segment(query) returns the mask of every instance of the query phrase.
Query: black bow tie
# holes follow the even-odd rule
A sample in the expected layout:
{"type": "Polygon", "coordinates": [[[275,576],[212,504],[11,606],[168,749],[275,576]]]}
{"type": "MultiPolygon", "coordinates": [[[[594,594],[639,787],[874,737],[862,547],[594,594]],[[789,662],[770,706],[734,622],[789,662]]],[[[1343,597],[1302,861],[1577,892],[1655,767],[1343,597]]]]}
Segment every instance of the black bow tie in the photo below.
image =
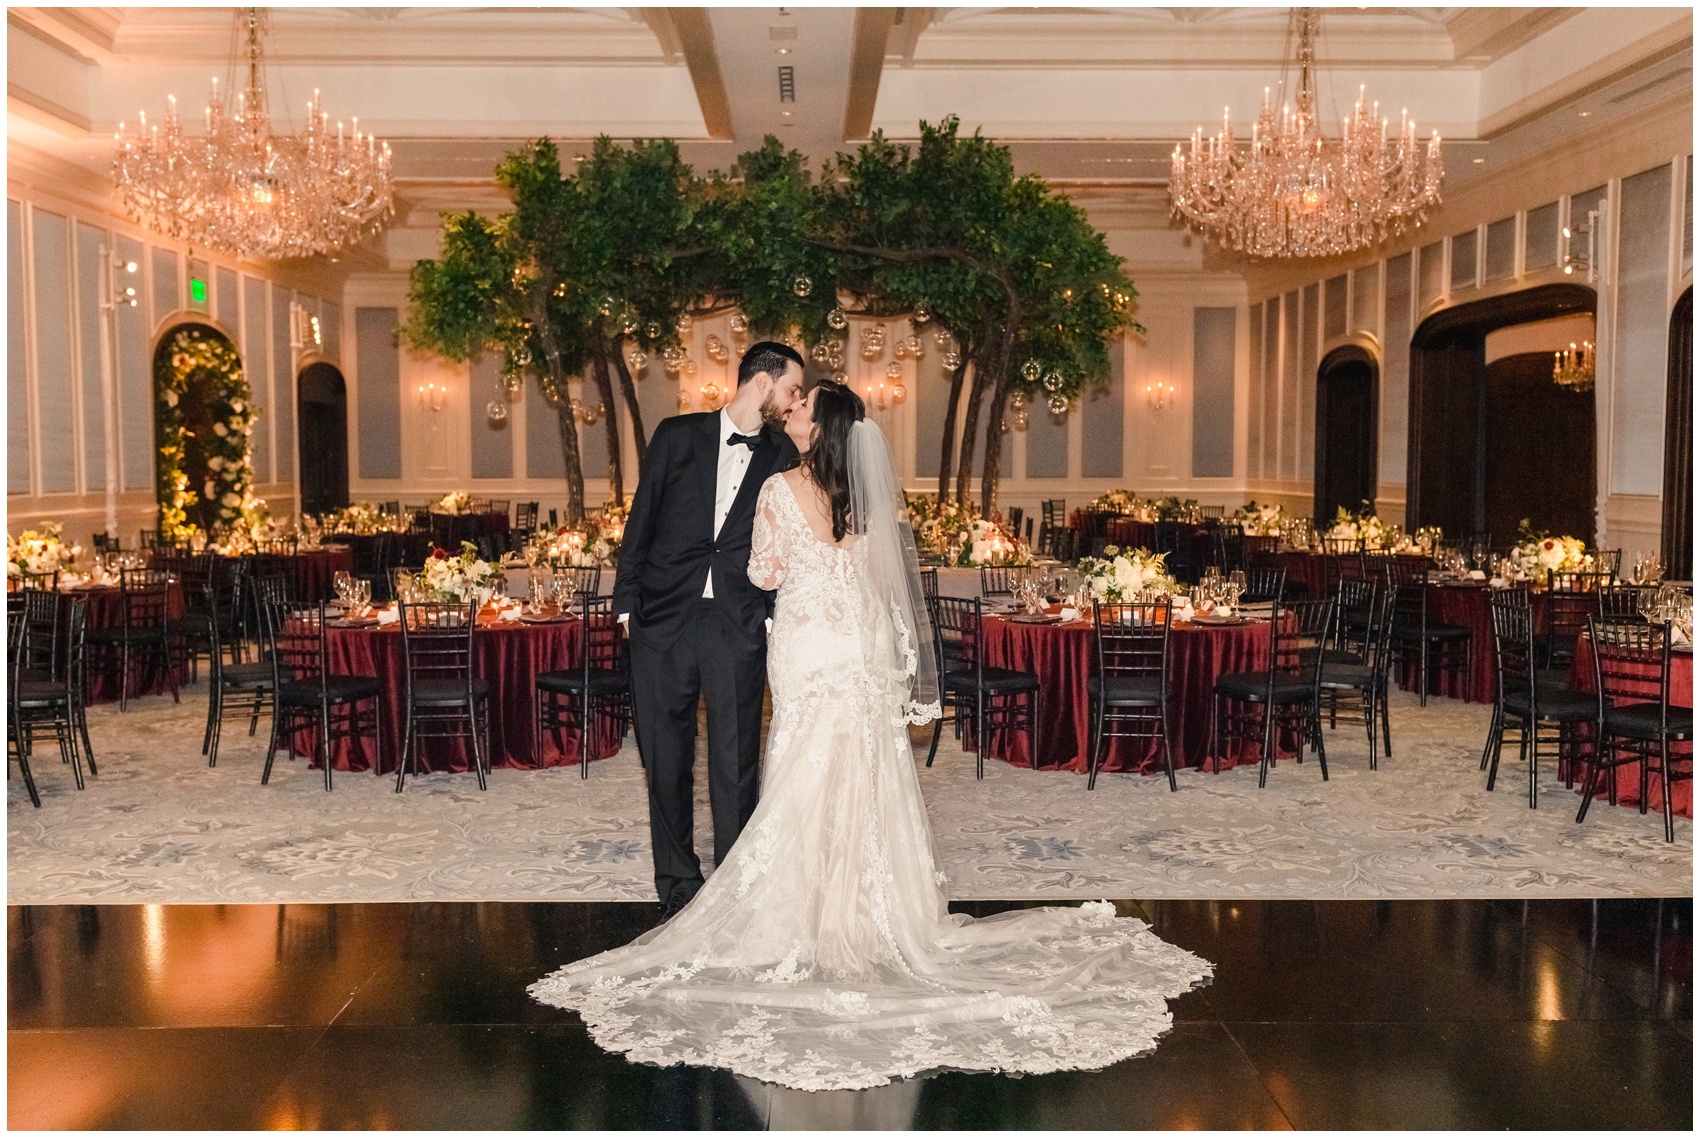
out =
{"type": "Polygon", "coordinates": [[[759,445],[762,437],[760,433],[746,435],[733,432],[726,438],[725,446],[745,445],[753,452],[759,445]]]}

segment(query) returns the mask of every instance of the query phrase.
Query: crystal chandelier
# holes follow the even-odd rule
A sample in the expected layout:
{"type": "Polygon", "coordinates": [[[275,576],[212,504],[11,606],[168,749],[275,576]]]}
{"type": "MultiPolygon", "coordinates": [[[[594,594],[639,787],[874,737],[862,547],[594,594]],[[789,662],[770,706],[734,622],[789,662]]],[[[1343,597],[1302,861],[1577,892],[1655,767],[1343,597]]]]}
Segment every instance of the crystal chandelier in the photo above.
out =
{"type": "Polygon", "coordinates": [[[1574,342],[1568,348],[1554,353],[1553,382],[1557,385],[1579,393],[1592,391],[1595,381],[1595,348],[1592,342],[1584,341],[1579,348],[1574,342]]]}
{"type": "Polygon", "coordinates": [[[329,253],[356,242],[387,220],[394,206],[389,147],[353,125],[349,133],[339,121],[333,132],[315,90],[304,131],[297,135],[273,133],[269,116],[261,48],[262,12],[251,7],[238,17],[245,26],[245,49],[231,65],[246,64],[247,82],[230,114],[220,97],[217,78],[206,111],[206,134],[196,137],[185,132],[172,97],[163,123],[150,125],[144,112],[134,133],[120,123],[114,162],[114,180],[130,218],[189,244],[269,260],[300,258],[329,253]]]}
{"type": "Polygon", "coordinates": [[[1288,29],[1297,24],[1299,81],[1296,109],[1283,104],[1278,121],[1267,91],[1247,148],[1237,144],[1226,108],[1218,135],[1206,141],[1200,128],[1173,152],[1170,191],[1174,212],[1228,248],[1257,257],[1310,257],[1334,255],[1370,246],[1420,223],[1427,210],[1439,205],[1442,168],[1437,131],[1420,153],[1413,122],[1403,116],[1397,139],[1389,141],[1378,103],[1366,110],[1362,91],[1339,140],[1324,139],[1318,114],[1313,65],[1320,18],[1317,8],[1294,9],[1288,29]]]}

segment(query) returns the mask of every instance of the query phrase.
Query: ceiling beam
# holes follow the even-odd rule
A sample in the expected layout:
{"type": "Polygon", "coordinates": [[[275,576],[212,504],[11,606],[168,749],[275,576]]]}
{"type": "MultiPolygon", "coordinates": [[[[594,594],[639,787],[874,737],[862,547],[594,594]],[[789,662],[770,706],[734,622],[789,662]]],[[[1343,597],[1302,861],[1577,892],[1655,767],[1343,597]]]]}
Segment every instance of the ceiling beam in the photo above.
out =
{"type": "Polygon", "coordinates": [[[896,9],[889,50],[901,59],[902,66],[907,67],[913,66],[916,47],[921,35],[933,22],[935,9],[931,8],[904,7],[896,9]]]}
{"type": "Polygon", "coordinates": [[[846,103],[843,131],[845,140],[862,140],[869,137],[883,69],[888,38],[901,9],[862,7],[856,9],[848,95],[846,103]]]}
{"type": "Polygon", "coordinates": [[[1510,53],[1576,14],[1576,8],[1463,8],[1444,24],[1452,40],[1456,59],[1491,61],[1510,53]]]}
{"type": "Polygon", "coordinates": [[[734,137],[732,114],[707,8],[670,8],[671,20],[692,79],[709,139],[729,140],[734,137]]]}

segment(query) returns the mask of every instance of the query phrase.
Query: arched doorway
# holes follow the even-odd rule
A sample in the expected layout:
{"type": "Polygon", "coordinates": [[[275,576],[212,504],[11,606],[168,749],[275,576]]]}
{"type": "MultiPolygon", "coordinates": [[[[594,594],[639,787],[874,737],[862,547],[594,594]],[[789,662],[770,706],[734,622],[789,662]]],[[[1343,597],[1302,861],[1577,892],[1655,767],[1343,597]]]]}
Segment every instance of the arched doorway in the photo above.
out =
{"type": "Polygon", "coordinates": [[[349,505],[346,383],[339,370],[329,363],[315,362],[303,369],[298,376],[299,470],[301,505],[304,513],[320,514],[349,505]]]}
{"type": "Polygon", "coordinates": [[[1667,354],[1667,385],[1663,491],[1662,557],[1669,580],[1693,580],[1693,375],[1693,294],[1691,285],[1679,298],[1671,317],[1667,354]]]}
{"type": "Polygon", "coordinates": [[[1366,348],[1348,344],[1329,353],[1318,368],[1316,402],[1315,517],[1320,524],[1333,518],[1340,506],[1354,513],[1362,501],[1374,502],[1377,488],[1378,390],[1378,365],[1366,348]]]}
{"type": "Polygon", "coordinates": [[[193,526],[210,535],[222,531],[238,513],[242,495],[248,488],[246,423],[253,413],[238,350],[226,334],[210,324],[190,321],[170,326],[159,338],[153,355],[156,486],[163,529],[177,524],[193,526]],[[178,471],[187,479],[179,495],[178,471]],[[181,508],[182,518],[174,517],[174,508],[181,508]]]}
{"type": "Polygon", "coordinates": [[[1412,338],[1406,527],[1440,526],[1453,535],[1491,531],[1498,546],[1514,540],[1517,520],[1527,516],[1534,526],[1591,540],[1595,537],[1595,457],[1597,452],[1593,395],[1569,392],[1551,383],[1552,355],[1532,352],[1487,364],[1486,336],[1497,329],[1596,312],[1595,291],[1580,285],[1555,283],[1441,310],[1422,323],[1412,338]]]}

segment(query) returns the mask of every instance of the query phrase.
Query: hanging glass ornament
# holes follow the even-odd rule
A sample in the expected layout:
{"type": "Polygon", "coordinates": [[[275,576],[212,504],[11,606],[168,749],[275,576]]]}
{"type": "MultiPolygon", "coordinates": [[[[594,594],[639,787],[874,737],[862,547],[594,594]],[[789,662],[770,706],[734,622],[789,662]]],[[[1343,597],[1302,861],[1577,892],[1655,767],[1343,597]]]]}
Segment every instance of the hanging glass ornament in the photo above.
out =
{"type": "Polygon", "coordinates": [[[1048,392],[1055,393],[1060,391],[1063,385],[1063,378],[1059,372],[1053,371],[1044,376],[1043,385],[1048,392]]]}
{"type": "Polygon", "coordinates": [[[906,386],[901,382],[896,382],[891,389],[891,396],[894,403],[901,403],[905,401],[907,394],[906,386]]]}
{"type": "Polygon", "coordinates": [[[648,354],[641,350],[633,350],[626,356],[630,372],[636,373],[645,370],[649,361],[648,354]]]}
{"type": "Polygon", "coordinates": [[[848,324],[848,318],[842,309],[834,307],[828,314],[826,319],[829,327],[835,330],[844,330],[848,324]]]}
{"type": "Polygon", "coordinates": [[[806,298],[812,293],[813,283],[808,276],[797,276],[792,284],[792,290],[797,297],[806,298]]]}
{"type": "Polygon", "coordinates": [[[504,389],[511,395],[518,395],[523,388],[524,379],[522,375],[516,372],[503,373],[501,383],[504,389]]]}
{"type": "Polygon", "coordinates": [[[1028,401],[1027,393],[1019,389],[1015,389],[1011,391],[1010,398],[1011,406],[1016,410],[1024,409],[1027,405],[1028,401]]]}
{"type": "Polygon", "coordinates": [[[903,376],[903,369],[900,363],[892,362],[886,370],[886,375],[889,380],[893,382],[900,382],[903,376]]]}
{"type": "Polygon", "coordinates": [[[1012,411],[1010,419],[1010,423],[1014,430],[1025,430],[1029,425],[1029,414],[1025,407],[1019,407],[1012,411]]]}
{"type": "Polygon", "coordinates": [[[617,306],[615,299],[611,297],[604,297],[599,306],[600,315],[606,317],[612,316],[617,306]]]}
{"type": "Polygon", "coordinates": [[[880,348],[872,343],[868,343],[863,345],[861,352],[863,359],[871,361],[877,359],[882,353],[880,348]]]}
{"type": "Polygon", "coordinates": [[[487,416],[492,423],[499,423],[505,421],[508,416],[508,408],[502,400],[492,400],[486,405],[487,416]]]}
{"type": "Polygon", "coordinates": [[[637,332],[639,324],[635,314],[628,314],[623,321],[622,327],[624,334],[628,336],[634,335],[637,332]]]}
{"type": "Polygon", "coordinates": [[[903,341],[909,356],[919,359],[922,354],[922,347],[920,337],[914,334],[909,334],[903,341]]]}
{"type": "Polygon", "coordinates": [[[835,337],[828,340],[829,351],[834,354],[842,354],[846,346],[846,341],[842,338],[835,337]]]}
{"type": "Polygon", "coordinates": [[[688,334],[693,326],[693,319],[690,313],[686,312],[681,314],[677,322],[677,330],[682,335],[688,334]]]}
{"type": "Polygon", "coordinates": [[[810,350],[810,358],[817,363],[825,363],[830,355],[826,344],[823,342],[814,345],[810,350]]]}
{"type": "Polygon", "coordinates": [[[698,366],[695,360],[687,358],[682,361],[681,368],[684,375],[689,376],[695,376],[698,371],[698,366]]]}
{"type": "Polygon", "coordinates": [[[681,389],[678,393],[676,399],[677,405],[681,411],[685,411],[689,409],[691,402],[691,398],[688,391],[681,389]]]}
{"type": "Polygon", "coordinates": [[[945,352],[942,358],[942,364],[947,371],[954,372],[961,364],[961,355],[953,349],[945,352]]]}
{"type": "Polygon", "coordinates": [[[701,391],[702,396],[708,403],[713,404],[719,400],[721,394],[721,390],[718,384],[711,380],[702,386],[701,391]]]}
{"type": "Polygon", "coordinates": [[[948,331],[941,327],[935,331],[934,336],[935,345],[942,349],[950,347],[952,339],[951,335],[948,331]]]}
{"type": "Polygon", "coordinates": [[[837,352],[830,352],[824,362],[827,367],[834,370],[842,370],[844,361],[843,353],[837,352]]]}
{"type": "Polygon", "coordinates": [[[1066,413],[1069,405],[1067,399],[1059,394],[1052,394],[1047,401],[1047,405],[1051,414],[1060,416],[1066,413]]]}
{"type": "Polygon", "coordinates": [[[926,323],[930,321],[932,315],[928,306],[924,301],[916,305],[912,317],[913,323],[918,325],[926,323]]]}
{"type": "Polygon", "coordinates": [[[728,351],[724,342],[716,334],[711,334],[707,339],[705,346],[706,351],[711,360],[717,363],[726,363],[728,359],[728,351]]]}
{"type": "Polygon", "coordinates": [[[1021,365],[1021,377],[1030,383],[1039,381],[1042,369],[1040,364],[1035,359],[1029,359],[1021,365]]]}
{"type": "Polygon", "coordinates": [[[847,377],[846,373],[840,370],[834,372],[831,378],[836,383],[842,385],[847,384],[847,377]]]}
{"type": "Polygon", "coordinates": [[[657,322],[651,321],[644,327],[644,338],[652,342],[659,340],[662,335],[662,330],[661,325],[657,322]]]}
{"type": "Polygon", "coordinates": [[[749,326],[747,316],[740,312],[733,314],[730,318],[729,325],[730,331],[735,335],[746,333],[749,326]]]}

